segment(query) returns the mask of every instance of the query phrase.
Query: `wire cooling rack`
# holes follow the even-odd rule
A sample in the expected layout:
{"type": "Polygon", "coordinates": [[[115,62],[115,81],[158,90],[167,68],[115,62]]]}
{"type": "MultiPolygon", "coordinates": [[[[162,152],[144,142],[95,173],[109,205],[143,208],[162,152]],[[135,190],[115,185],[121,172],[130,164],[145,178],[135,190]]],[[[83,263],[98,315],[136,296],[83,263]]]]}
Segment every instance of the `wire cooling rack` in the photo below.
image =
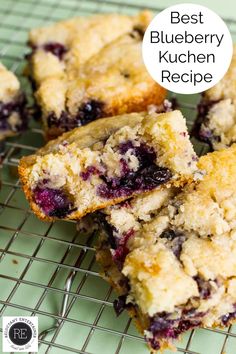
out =
{"type": "MultiPolygon", "coordinates": [[[[22,136],[7,141],[5,155],[2,162],[2,188],[0,192],[0,316],[39,316],[39,353],[61,354],[70,353],[117,354],[143,354],[148,352],[143,339],[136,331],[131,321],[125,313],[116,319],[112,306],[115,295],[99,275],[94,255],[95,236],[79,235],[73,222],[44,223],[37,220],[30,210],[21,190],[17,174],[17,165],[20,157],[32,153],[44,143],[39,125],[32,121],[31,129],[22,136]]],[[[0,0],[0,59],[10,69],[17,73],[26,92],[31,98],[31,92],[29,84],[22,74],[25,65],[24,56],[27,52],[26,44],[28,29],[71,16],[102,12],[134,13],[143,8],[150,8],[156,13],[161,10],[154,5],[148,6],[137,5],[134,1],[124,2],[111,1],[45,0],[0,0]]],[[[206,329],[194,330],[187,333],[179,344],[177,353],[200,354],[236,354],[236,328],[232,326],[225,330],[218,329],[210,330],[206,329]]],[[[198,96],[179,96],[177,98],[190,126],[195,115],[198,96]]],[[[199,155],[207,152],[207,144],[194,143],[199,155]]],[[[233,36],[236,34],[236,20],[226,20],[233,36]]]]}

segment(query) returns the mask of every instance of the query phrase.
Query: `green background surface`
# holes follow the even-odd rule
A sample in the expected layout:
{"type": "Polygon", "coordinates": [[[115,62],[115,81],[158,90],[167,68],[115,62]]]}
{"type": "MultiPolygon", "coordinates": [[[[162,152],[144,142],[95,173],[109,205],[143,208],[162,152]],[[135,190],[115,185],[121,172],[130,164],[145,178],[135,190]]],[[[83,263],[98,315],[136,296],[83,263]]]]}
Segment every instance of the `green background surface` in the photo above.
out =
{"type": "MultiPolygon", "coordinates": [[[[24,155],[32,153],[35,149],[43,144],[43,140],[39,124],[31,121],[31,131],[18,138],[9,139],[6,146],[7,150],[2,169],[2,188],[0,192],[0,316],[24,316],[37,315],[39,319],[39,332],[53,325],[60,314],[60,308],[63,297],[65,280],[72,268],[75,272],[75,278],[70,292],[68,309],[63,322],[56,336],[48,335],[42,342],[39,350],[40,354],[90,353],[97,354],[146,354],[148,351],[142,338],[137,332],[125,313],[116,319],[111,305],[115,295],[98,274],[98,267],[94,259],[94,240],[88,240],[88,236],[77,234],[75,223],[59,222],[52,224],[38,221],[29,209],[19,185],[16,169],[19,158],[24,155]],[[84,256],[79,266],[75,263],[83,250],[84,256]]],[[[0,60],[17,74],[29,97],[31,97],[30,85],[22,73],[25,66],[24,55],[28,50],[26,46],[27,34],[29,29],[72,16],[101,12],[111,12],[134,13],[139,10],[138,6],[162,8],[184,1],[152,1],[148,0],[114,1],[44,0],[0,0],[0,60]]],[[[177,353],[204,354],[236,354],[236,325],[224,330],[216,329],[212,331],[202,329],[187,333],[179,344],[177,353]]],[[[222,1],[195,1],[209,7],[225,17],[236,19],[236,2],[232,0],[222,1]]],[[[187,96],[178,94],[178,99],[190,127],[196,115],[196,105],[199,99],[199,95],[187,96]]],[[[207,145],[193,141],[198,154],[205,153],[208,149],[207,145]]],[[[236,30],[236,23],[229,23],[230,30],[236,30]]],[[[173,353],[167,350],[167,354],[173,353]]]]}
{"type": "Polygon", "coordinates": [[[166,7],[178,4],[185,3],[191,3],[198,4],[209,7],[209,8],[213,10],[217,13],[222,17],[231,18],[236,18],[236,2],[233,0],[227,0],[223,1],[219,0],[195,1],[184,1],[162,0],[156,0],[158,1],[150,0],[134,0],[128,1],[122,0],[119,2],[125,2],[131,4],[138,4],[146,6],[155,6],[161,8],[166,8],[166,7]]]}

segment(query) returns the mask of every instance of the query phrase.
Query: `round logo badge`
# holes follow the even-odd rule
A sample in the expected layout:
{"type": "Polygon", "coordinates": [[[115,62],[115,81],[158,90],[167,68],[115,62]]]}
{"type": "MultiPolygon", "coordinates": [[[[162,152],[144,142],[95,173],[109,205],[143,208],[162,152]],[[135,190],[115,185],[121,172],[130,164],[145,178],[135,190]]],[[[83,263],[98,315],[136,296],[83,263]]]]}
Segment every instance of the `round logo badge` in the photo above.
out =
{"type": "Polygon", "coordinates": [[[38,348],[38,318],[34,316],[32,317],[11,317],[3,316],[3,352],[37,352],[38,348]]]}
{"type": "Polygon", "coordinates": [[[9,329],[9,338],[13,344],[21,346],[26,344],[29,343],[32,338],[33,333],[31,327],[27,324],[23,322],[15,322],[9,329]]]}

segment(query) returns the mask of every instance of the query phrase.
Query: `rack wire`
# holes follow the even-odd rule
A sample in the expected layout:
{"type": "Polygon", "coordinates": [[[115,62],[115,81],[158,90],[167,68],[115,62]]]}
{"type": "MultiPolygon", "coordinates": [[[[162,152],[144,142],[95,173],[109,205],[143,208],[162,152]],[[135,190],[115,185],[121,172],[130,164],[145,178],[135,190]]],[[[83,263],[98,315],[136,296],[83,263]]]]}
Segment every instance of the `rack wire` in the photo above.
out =
{"type": "MultiPolygon", "coordinates": [[[[0,316],[39,316],[39,353],[44,354],[86,353],[91,354],[127,354],[132,353],[141,354],[148,353],[143,339],[136,331],[127,315],[123,313],[117,320],[111,307],[115,296],[112,290],[101,278],[95,260],[94,246],[96,237],[92,235],[79,235],[74,222],[43,223],[37,220],[30,210],[21,190],[16,169],[20,157],[32,153],[43,144],[42,131],[37,123],[32,122],[30,130],[20,137],[8,140],[6,144],[6,153],[2,161],[2,188],[0,194],[0,316]]],[[[28,29],[72,16],[103,12],[133,13],[144,8],[149,8],[157,13],[161,10],[150,1],[137,4],[136,1],[122,2],[107,0],[100,1],[94,0],[81,1],[75,0],[0,0],[0,60],[17,74],[30,99],[32,90],[22,72],[25,64],[24,56],[27,52],[26,44],[28,29]]],[[[218,329],[210,330],[206,329],[194,330],[186,334],[178,346],[178,353],[195,354],[236,354],[236,328],[231,326],[226,330],[218,329]]],[[[191,127],[195,113],[198,96],[179,96],[178,101],[191,127]]],[[[194,141],[199,156],[209,150],[207,145],[194,141]]],[[[236,36],[236,20],[226,19],[233,36],[236,36]]]]}

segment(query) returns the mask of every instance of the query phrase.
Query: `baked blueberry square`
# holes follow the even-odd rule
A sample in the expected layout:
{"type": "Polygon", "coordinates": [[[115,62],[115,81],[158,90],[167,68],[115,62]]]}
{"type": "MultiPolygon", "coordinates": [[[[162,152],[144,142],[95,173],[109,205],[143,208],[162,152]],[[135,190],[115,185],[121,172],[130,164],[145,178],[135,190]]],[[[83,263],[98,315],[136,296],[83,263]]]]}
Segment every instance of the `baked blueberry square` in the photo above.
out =
{"type": "Polygon", "coordinates": [[[160,188],[164,185],[169,184],[179,185],[192,178],[192,173],[196,168],[196,157],[188,135],[185,120],[179,110],[163,114],[133,113],[118,116],[100,119],[66,133],[48,144],[34,155],[23,158],[20,163],[19,172],[25,193],[37,215],[43,219],[52,220],[56,218],[78,219],[88,213],[125,200],[136,194],[145,193],[160,188]]]}
{"type": "Polygon", "coordinates": [[[162,105],[166,94],[166,90],[154,82],[146,70],[142,60],[141,49],[143,34],[153,15],[146,10],[134,16],[129,16],[118,14],[104,14],[87,17],[81,17],[59,22],[46,28],[33,29],[29,35],[29,42],[32,52],[28,56],[30,78],[33,83],[37,105],[40,109],[44,128],[48,138],[56,137],[64,132],[88,123],[96,119],[125,113],[145,111],[149,105],[158,107],[162,105]]]}
{"type": "Polygon", "coordinates": [[[228,326],[236,321],[236,228],[235,224],[236,210],[236,189],[235,185],[236,165],[236,144],[228,149],[214,152],[200,158],[197,166],[199,171],[195,173],[195,179],[177,188],[175,186],[167,187],[134,197],[120,204],[108,207],[94,215],[99,226],[99,243],[97,251],[97,260],[101,264],[103,277],[108,280],[120,296],[113,304],[118,316],[125,308],[134,319],[138,328],[144,335],[151,351],[173,347],[173,343],[187,330],[199,327],[219,327],[228,326]]]}

